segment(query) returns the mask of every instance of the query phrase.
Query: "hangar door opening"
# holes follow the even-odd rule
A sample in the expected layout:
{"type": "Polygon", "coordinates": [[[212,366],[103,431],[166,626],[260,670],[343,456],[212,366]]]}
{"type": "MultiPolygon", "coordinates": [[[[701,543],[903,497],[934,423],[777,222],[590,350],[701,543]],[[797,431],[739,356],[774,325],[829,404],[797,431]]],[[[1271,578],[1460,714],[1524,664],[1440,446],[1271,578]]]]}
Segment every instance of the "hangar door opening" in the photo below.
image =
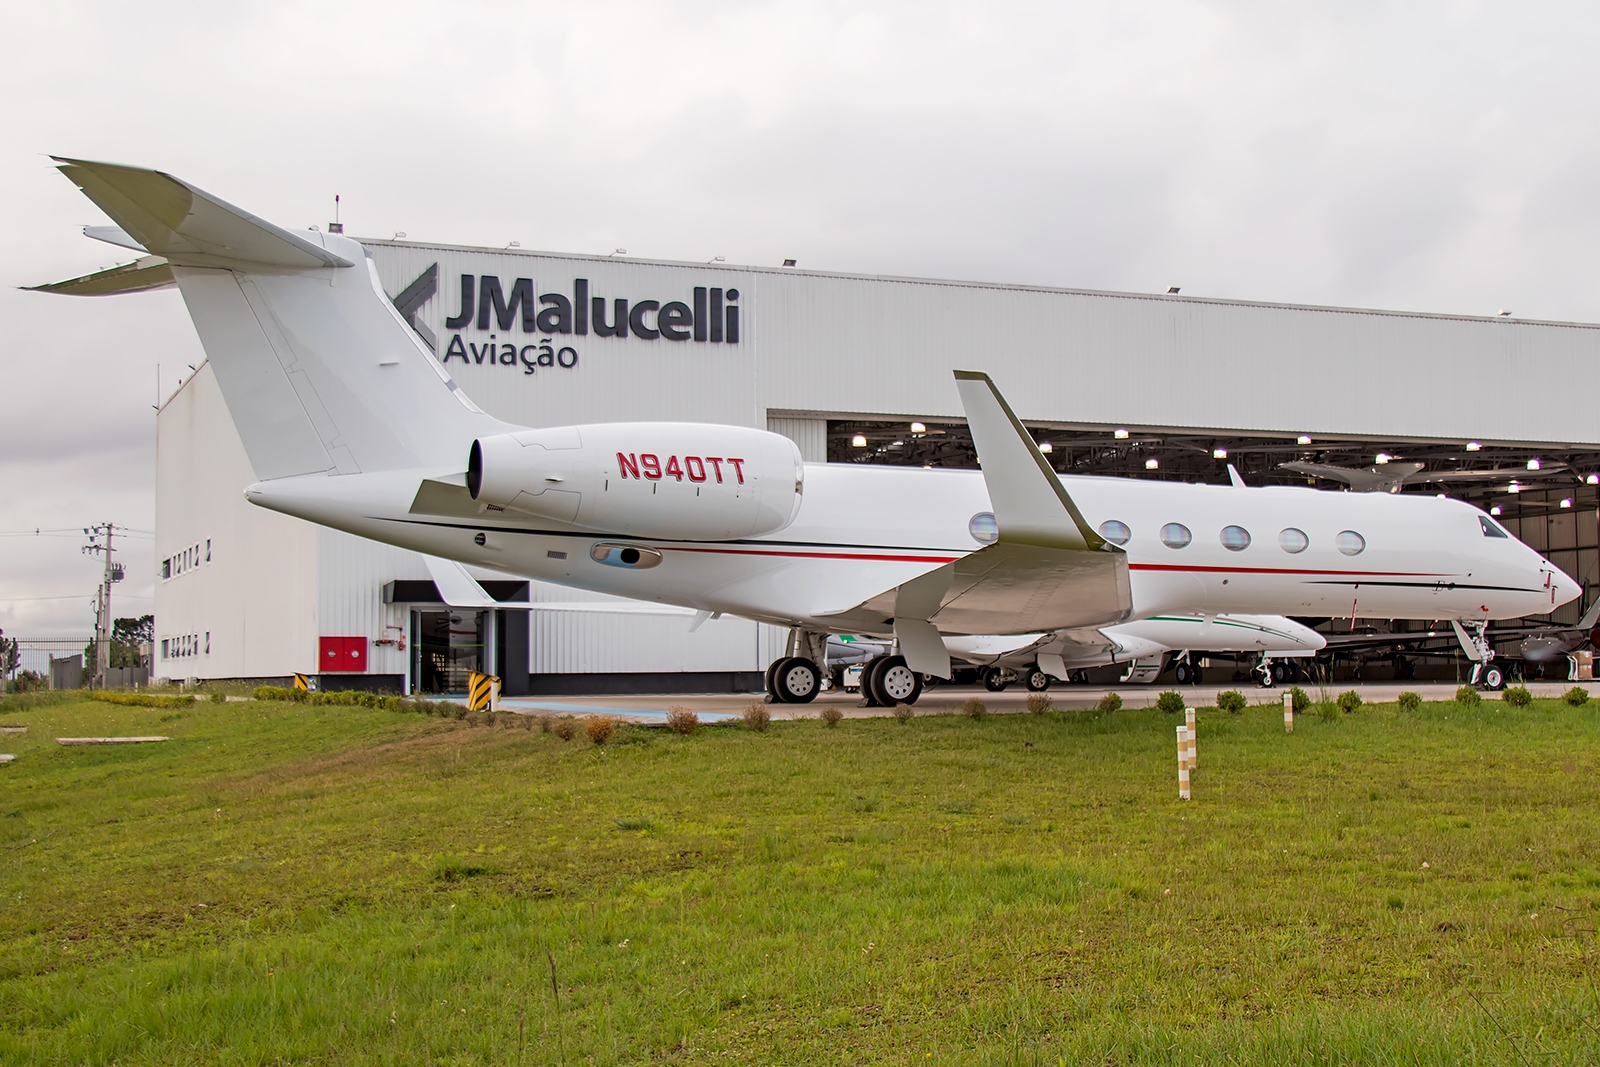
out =
{"type": "Polygon", "coordinates": [[[427,693],[459,693],[467,690],[470,674],[483,670],[485,638],[485,611],[456,610],[416,611],[414,615],[415,646],[417,650],[417,690],[427,693]]]}

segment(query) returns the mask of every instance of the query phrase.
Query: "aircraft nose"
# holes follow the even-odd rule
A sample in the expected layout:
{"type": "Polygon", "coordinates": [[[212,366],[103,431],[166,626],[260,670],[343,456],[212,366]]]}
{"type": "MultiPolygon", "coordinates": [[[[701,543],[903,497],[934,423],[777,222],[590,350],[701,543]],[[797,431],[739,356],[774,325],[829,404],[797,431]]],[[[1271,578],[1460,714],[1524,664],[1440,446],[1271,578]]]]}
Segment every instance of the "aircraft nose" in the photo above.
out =
{"type": "Polygon", "coordinates": [[[1579,584],[1559,569],[1554,569],[1552,576],[1552,586],[1554,593],[1553,604],[1557,606],[1567,603],[1581,596],[1583,589],[1579,584]]]}

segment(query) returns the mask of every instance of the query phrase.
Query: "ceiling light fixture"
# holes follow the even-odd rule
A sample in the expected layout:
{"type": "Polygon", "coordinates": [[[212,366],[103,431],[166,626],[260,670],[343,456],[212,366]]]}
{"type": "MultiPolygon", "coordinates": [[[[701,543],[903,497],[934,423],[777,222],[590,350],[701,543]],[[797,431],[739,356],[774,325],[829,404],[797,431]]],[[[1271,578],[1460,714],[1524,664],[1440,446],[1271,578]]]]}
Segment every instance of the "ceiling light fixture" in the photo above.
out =
{"type": "Polygon", "coordinates": [[[1502,508],[1498,505],[1494,505],[1489,510],[1489,514],[1492,516],[1500,516],[1502,513],[1502,508]]]}
{"type": "Polygon", "coordinates": [[[1214,459],[1226,459],[1228,455],[1227,449],[1223,448],[1214,448],[1212,454],[1214,459]]]}
{"type": "Polygon", "coordinates": [[[867,440],[865,436],[861,434],[857,434],[852,437],[851,442],[852,447],[863,448],[867,446],[867,440]]]}
{"type": "Polygon", "coordinates": [[[1129,431],[1125,428],[1118,428],[1113,431],[1113,435],[1114,439],[1123,440],[1129,438],[1129,431]]]}
{"type": "Polygon", "coordinates": [[[1308,435],[1300,435],[1297,439],[1297,444],[1302,445],[1308,445],[1312,444],[1312,438],[1308,435]]]}
{"type": "Polygon", "coordinates": [[[915,434],[926,433],[926,427],[924,423],[915,421],[910,424],[910,431],[915,434]]]}
{"type": "Polygon", "coordinates": [[[1573,503],[1571,498],[1564,498],[1559,502],[1559,507],[1565,509],[1571,508],[1573,503]]]}
{"type": "Polygon", "coordinates": [[[1041,453],[1047,454],[1053,452],[1053,447],[1050,441],[1040,442],[1038,446],[1041,453]]]}
{"type": "Polygon", "coordinates": [[[1507,486],[1507,492],[1514,494],[1520,493],[1522,490],[1522,486],[1514,481],[1507,486]]]}
{"type": "Polygon", "coordinates": [[[1585,478],[1585,483],[1591,485],[1600,485],[1600,474],[1591,473],[1585,478]]]}
{"type": "Polygon", "coordinates": [[[1155,458],[1150,458],[1145,461],[1145,468],[1148,470],[1154,470],[1159,468],[1159,460],[1155,458]]]}
{"type": "Polygon", "coordinates": [[[1381,465],[1389,463],[1393,456],[1385,452],[1379,452],[1375,458],[1375,463],[1381,465]]]}
{"type": "Polygon", "coordinates": [[[1481,450],[1482,446],[1480,442],[1476,441],[1469,441],[1466,446],[1466,450],[1470,452],[1475,452],[1481,450]]]}
{"type": "Polygon", "coordinates": [[[1541,469],[1541,461],[1537,458],[1530,458],[1526,464],[1526,469],[1530,471],[1537,471],[1541,469]]]}

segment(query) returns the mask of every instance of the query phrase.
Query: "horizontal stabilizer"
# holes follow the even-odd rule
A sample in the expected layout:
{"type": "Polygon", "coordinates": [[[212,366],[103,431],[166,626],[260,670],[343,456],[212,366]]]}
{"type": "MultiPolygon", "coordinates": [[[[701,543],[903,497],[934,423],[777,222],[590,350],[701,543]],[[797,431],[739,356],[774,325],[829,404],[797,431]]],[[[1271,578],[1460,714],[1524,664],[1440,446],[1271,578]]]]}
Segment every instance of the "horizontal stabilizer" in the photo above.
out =
{"type": "Polygon", "coordinates": [[[214,197],[170,175],[153,170],[96,162],[55,157],[62,171],[130,237],[146,250],[182,266],[260,265],[291,269],[352,266],[352,262],[323,248],[320,243],[274,225],[214,197]]]}
{"type": "Polygon", "coordinates": [[[75,278],[39,286],[25,287],[31,290],[59,294],[93,296],[157,290],[175,286],[175,280],[171,267],[167,260],[159,256],[146,256],[133,262],[75,278]]]}
{"type": "Polygon", "coordinates": [[[955,377],[997,522],[1000,542],[1068,550],[1101,549],[1107,543],[1090,527],[1033,440],[986,373],[955,370],[955,377]]]}

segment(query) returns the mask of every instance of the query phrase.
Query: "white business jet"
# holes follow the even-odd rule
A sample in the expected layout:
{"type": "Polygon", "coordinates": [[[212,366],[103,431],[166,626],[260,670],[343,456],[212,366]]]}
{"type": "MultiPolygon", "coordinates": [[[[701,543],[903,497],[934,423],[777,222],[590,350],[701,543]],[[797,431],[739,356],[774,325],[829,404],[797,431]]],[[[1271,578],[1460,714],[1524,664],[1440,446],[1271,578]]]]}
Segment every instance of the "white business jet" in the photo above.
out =
{"type": "Polygon", "coordinates": [[[281,229],[160,171],[60,158],[61,170],[116,223],[90,234],[149,254],[126,266],[41,288],[54,292],[105,293],[179,287],[258,480],[244,491],[253,504],[403,548],[543,581],[791,626],[793,650],[773,673],[785,693],[806,699],[829,632],[893,636],[899,653],[876,660],[868,678],[882,703],[914,702],[924,674],[948,678],[951,664],[940,635],[1058,633],[1065,639],[1110,625],[1172,613],[1302,614],[1458,620],[1481,635],[1488,620],[1545,613],[1580,594],[1572,580],[1469,504],[1435,497],[1198,485],[1055,474],[986,374],[955,372],[982,472],[806,464],[788,438],[750,427],[650,422],[527,428],[494,420],[468,400],[387,298],[362,244],[338,234],[281,229]]]}

